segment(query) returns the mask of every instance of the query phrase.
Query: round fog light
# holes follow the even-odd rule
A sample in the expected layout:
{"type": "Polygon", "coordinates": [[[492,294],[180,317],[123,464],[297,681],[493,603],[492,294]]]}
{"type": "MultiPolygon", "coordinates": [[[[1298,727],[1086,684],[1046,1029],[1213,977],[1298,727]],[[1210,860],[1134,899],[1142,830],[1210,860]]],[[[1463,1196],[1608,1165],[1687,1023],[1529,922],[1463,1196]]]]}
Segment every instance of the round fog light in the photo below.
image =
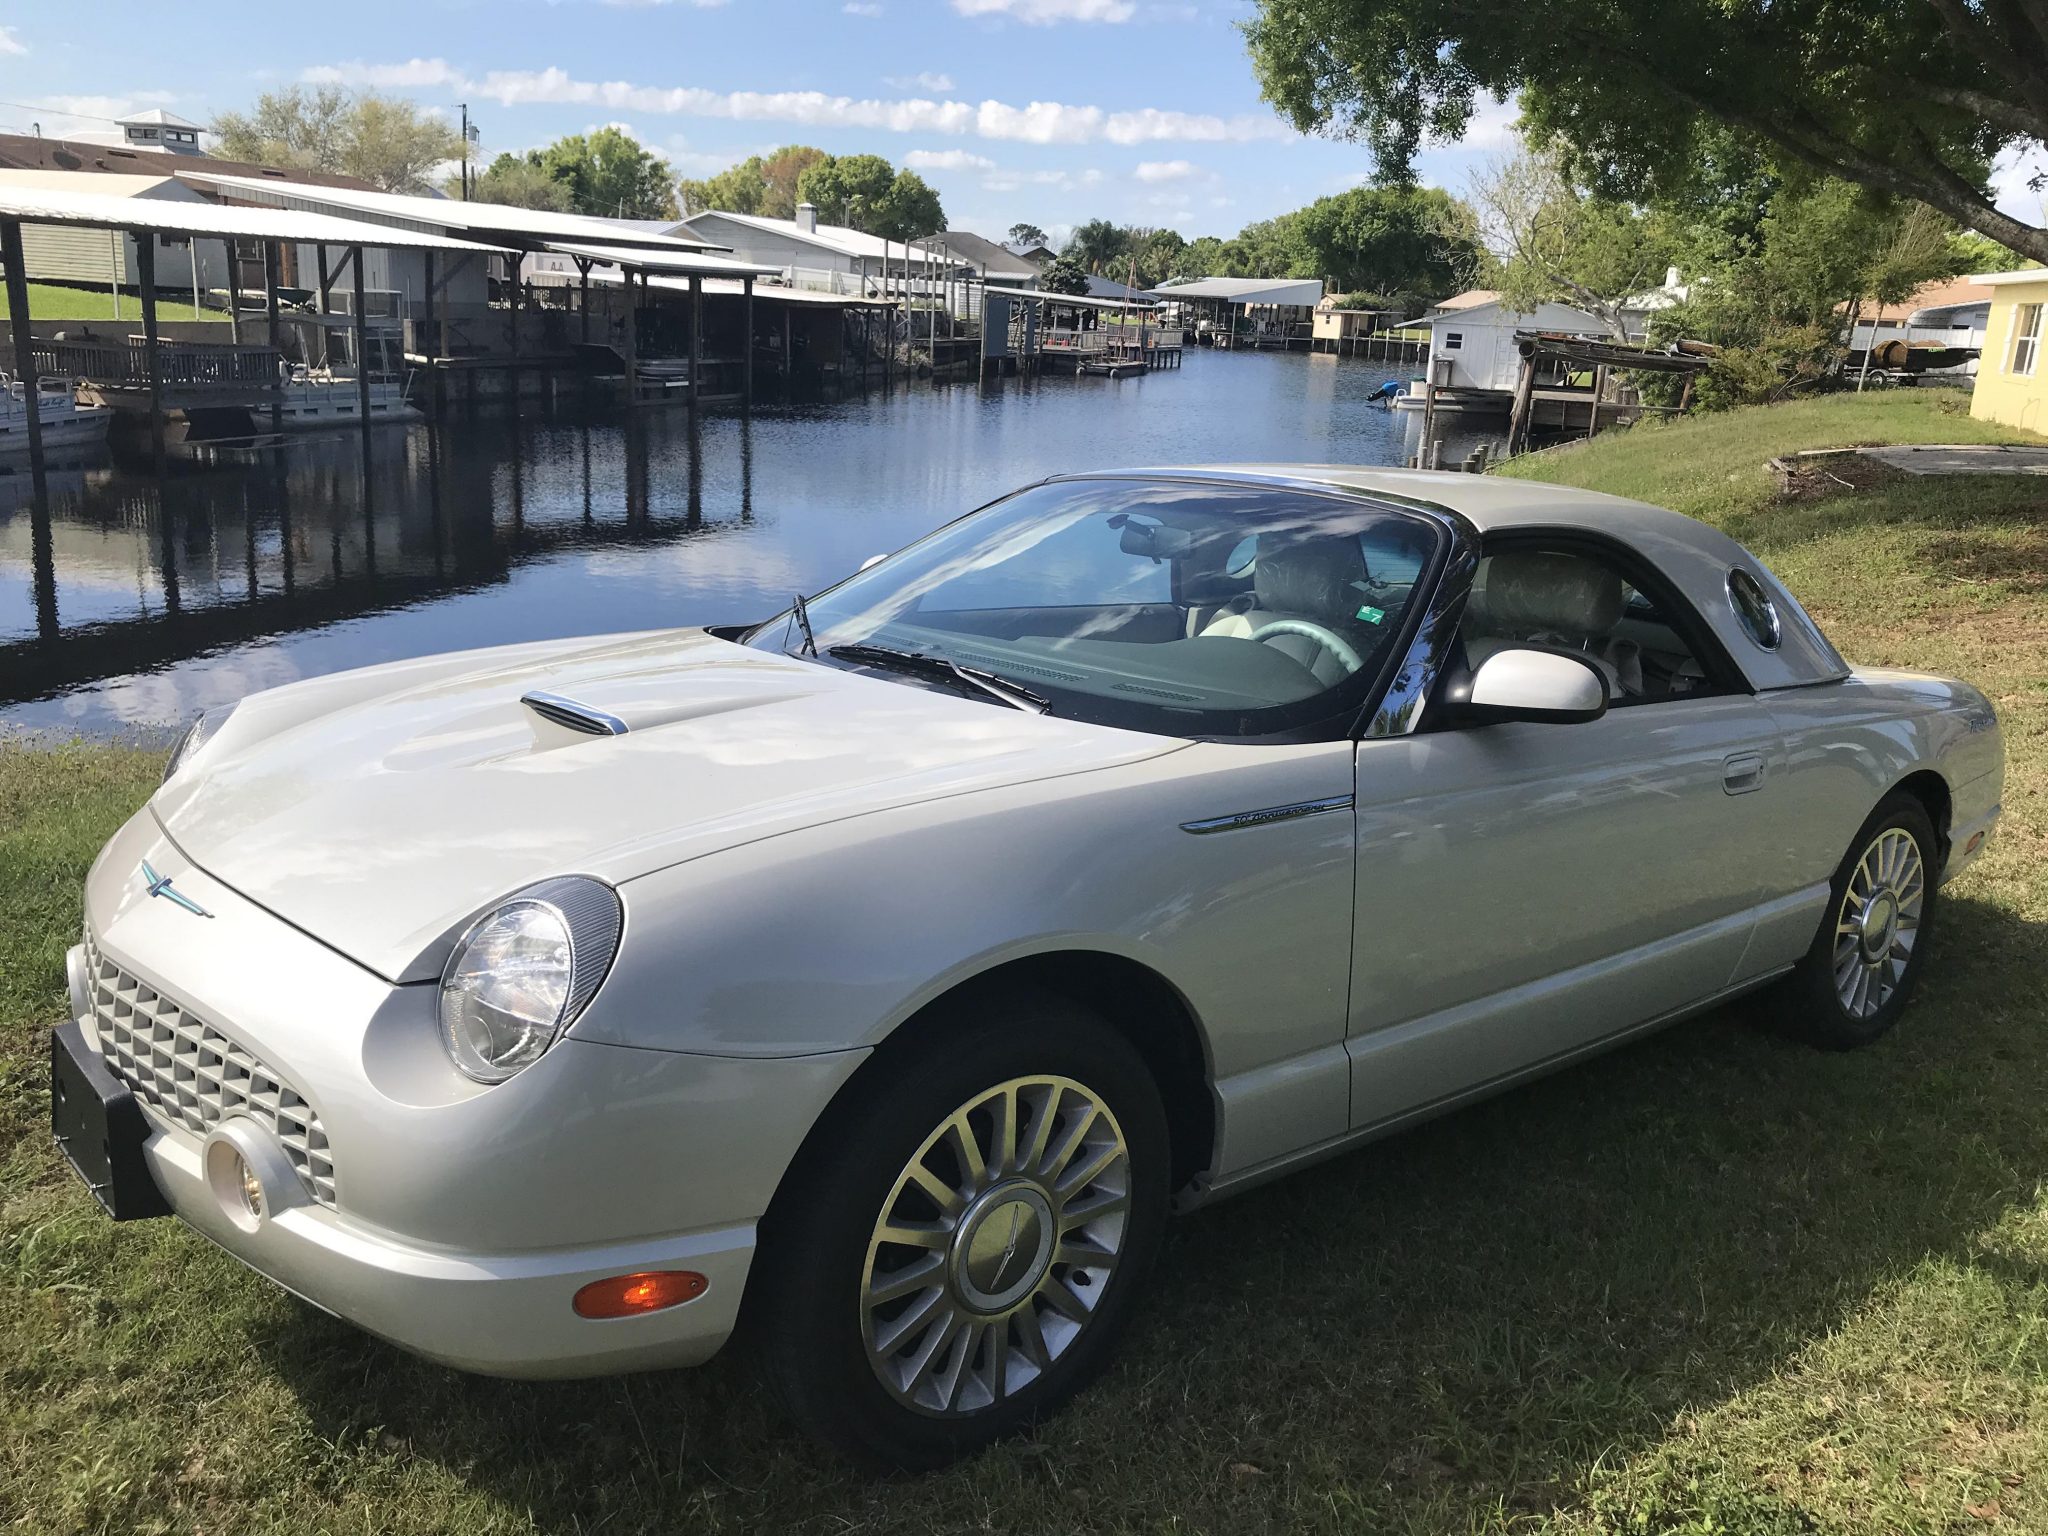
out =
{"type": "Polygon", "coordinates": [[[243,1118],[224,1123],[209,1136],[201,1152],[205,1179],[223,1215],[238,1231],[253,1233],[291,1199],[298,1178],[275,1141],[266,1130],[243,1118]]]}

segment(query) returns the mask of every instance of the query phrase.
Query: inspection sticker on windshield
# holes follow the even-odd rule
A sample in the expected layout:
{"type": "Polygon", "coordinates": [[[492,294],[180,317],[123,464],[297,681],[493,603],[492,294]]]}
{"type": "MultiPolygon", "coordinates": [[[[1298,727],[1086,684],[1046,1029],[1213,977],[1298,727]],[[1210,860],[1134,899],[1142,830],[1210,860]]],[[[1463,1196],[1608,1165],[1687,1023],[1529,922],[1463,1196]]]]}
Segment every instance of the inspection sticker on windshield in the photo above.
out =
{"type": "Polygon", "coordinates": [[[1360,607],[1356,612],[1355,618],[1376,625],[1380,624],[1385,617],[1384,610],[1369,605],[1360,607]]]}

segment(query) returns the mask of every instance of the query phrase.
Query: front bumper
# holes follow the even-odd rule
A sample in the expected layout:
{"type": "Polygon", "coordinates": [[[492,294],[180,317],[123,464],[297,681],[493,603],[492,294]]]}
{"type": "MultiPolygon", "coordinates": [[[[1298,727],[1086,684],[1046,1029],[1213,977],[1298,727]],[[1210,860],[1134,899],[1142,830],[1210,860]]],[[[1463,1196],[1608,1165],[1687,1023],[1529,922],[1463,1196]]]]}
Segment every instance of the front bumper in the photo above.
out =
{"type": "Polygon", "coordinates": [[[294,929],[188,863],[145,810],[110,841],[87,881],[86,916],[101,962],[123,978],[119,997],[74,958],[74,1013],[93,1048],[157,1053],[153,1069],[126,1072],[150,1122],[143,1159],[175,1214],[229,1253],[308,1301],[418,1354],[460,1368],[507,1376],[575,1376],[696,1363],[712,1355],[732,1330],[754,1251],[756,1222],[811,1125],[866,1052],[745,1060],[566,1039],[513,1080],[486,1090],[455,1073],[440,1047],[432,986],[394,986],[294,929]],[[228,1134],[285,1140],[316,1119],[332,1178],[302,1177],[280,1154],[262,1217],[252,1222],[207,1177],[205,1144],[228,1134]],[[658,1268],[695,1270],[709,1282],[702,1295],[677,1307],[627,1318],[582,1319],[570,1303],[588,1281],[658,1268]],[[210,917],[152,898],[138,870],[145,859],[210,917]],[[249,1060],[278,1081],[248,1086],[249,1060]],[[219,1092],[224,1060],[240,1089],[219,1092]],[[263,1105],[294,1105],[282,1126],[263,1105]]]}

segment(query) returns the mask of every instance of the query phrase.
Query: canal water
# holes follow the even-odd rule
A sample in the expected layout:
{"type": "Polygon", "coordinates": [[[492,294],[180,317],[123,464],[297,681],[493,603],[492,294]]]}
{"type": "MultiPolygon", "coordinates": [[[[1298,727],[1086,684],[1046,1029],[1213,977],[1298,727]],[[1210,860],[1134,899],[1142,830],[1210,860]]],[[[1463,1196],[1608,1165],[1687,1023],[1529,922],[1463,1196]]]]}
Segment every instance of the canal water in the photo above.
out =
{"type": "MultiPolygon", "coordinates": [[[[300,678],[448,649],[766,616],[966,510],[1050,472],[1253,460],[1398,465],[1414,454],[1420,417],[1367,403],[1386,375],[1382,366],[1318,356],[1190,351],[1183,369],[1133,379],[1053,378],[899,387],[831,404],[692,418],[681,408],[640,413],[629,422],[540,409],[373,432],[367,462],[359,433],[304,438],[242,464],[173,464],[162,482],[142,466],[107,460],[52,468],[47,520],[35,508],[26,471],[0,475],[0,732],[160,739],[202,708],[300,678]]],[[[1444,444],[1447,463],[1480,440],[1452,433],[1444,444]]]]}

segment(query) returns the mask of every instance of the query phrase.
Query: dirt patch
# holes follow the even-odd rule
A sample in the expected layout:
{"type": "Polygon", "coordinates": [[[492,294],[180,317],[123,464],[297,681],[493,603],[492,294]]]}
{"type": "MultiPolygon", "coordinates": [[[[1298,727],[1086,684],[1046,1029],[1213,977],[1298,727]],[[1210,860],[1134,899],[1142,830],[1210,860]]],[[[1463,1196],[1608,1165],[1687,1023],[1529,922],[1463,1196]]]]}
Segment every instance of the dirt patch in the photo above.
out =
{"type": "Polygon", "coordinates": [[[1768,466],[1777,478],[1777,497],[1780,502],[1808,503],[1833,497],[1892,486],[1907,478],[1903,472],[1869,459],[1853,449],[1790,456],[1771,460],[1768,466]]]}

